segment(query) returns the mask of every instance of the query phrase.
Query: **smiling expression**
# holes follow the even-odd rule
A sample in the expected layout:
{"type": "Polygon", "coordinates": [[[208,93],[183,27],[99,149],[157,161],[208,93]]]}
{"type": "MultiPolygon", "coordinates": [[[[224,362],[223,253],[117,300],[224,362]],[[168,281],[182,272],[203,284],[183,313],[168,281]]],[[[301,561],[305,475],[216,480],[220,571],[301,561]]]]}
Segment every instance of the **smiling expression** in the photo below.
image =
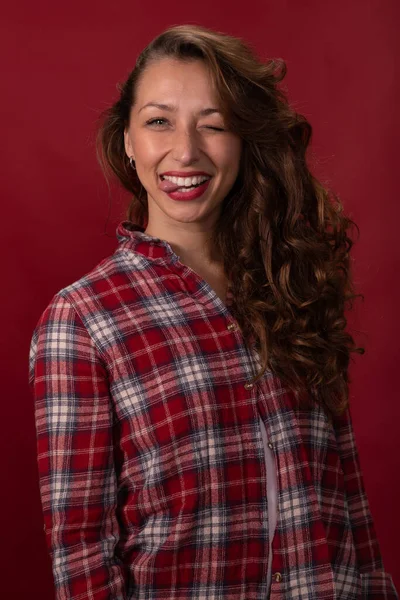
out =
{"type": "Polygon", "coordinates": [[[136,101],[131,110],[129,127],[124,132],[125,151],[129,157],[133,156],[138,177],[147,192],[149,211],[149,226],[154,230],[156,223],[163,228],[180,223],[202,223],[202,227],[212,228],[218,216],[222,202],[232,187],[238,175],[242,145],[240,137],[227,129],[206,65],[200,60],[187,62],[166,58],[150,64],[142,75],[136,91],[136,101]],[[207,189],[200,197],[183,202],[172,198],[160,188],[162,174],[169,172],[184,177],[200,172],[211,176],[207,189]]]}

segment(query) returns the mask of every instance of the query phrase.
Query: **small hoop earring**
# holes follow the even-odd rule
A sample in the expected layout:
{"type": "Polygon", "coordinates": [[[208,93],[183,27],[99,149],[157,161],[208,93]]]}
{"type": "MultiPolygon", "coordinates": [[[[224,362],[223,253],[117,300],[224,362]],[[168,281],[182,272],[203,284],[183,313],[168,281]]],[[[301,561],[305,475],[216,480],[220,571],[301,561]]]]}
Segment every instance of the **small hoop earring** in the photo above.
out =
{"type": "Polygon", "coordinates": [[[133,157],[132,155],[129,159],[130,166],[135,170],[136,170],[136,168],[133,163],[135,162],[133,158],[133,157]]]}

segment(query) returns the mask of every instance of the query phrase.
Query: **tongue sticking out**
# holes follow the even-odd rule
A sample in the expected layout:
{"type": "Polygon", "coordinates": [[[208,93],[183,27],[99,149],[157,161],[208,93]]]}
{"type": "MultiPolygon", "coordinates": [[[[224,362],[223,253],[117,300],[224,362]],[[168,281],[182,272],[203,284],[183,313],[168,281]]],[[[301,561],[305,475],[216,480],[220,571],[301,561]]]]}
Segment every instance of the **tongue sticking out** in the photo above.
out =
{"type": "Polygon", "coordinates": [[[160,189],[166,192],[172,192],[176,190],[180,187],[183,187],[166,179],[160,181],[159,186],[160,189]]]}

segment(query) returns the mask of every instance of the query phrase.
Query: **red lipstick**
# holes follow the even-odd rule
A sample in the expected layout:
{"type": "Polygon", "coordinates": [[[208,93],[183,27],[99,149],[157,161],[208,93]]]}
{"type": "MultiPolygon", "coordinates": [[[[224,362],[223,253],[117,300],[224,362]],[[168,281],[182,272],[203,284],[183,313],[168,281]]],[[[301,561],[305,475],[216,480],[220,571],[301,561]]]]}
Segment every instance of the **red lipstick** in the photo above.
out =
{"type": "Polygon", "coordinates": [[[209,173],[201,171],[179,172],[181,171],[168,171],[166,172],[160,173],[160,176],[166,175],[180,177],[189,177],[193,176],[202,175],[212,177],[209,173]]]}
{"type": "Polygon", "coordinates": [[[159,182],[159,189],[163,191],[171,198],[175,200],[183,201],[187,200],[187,201],[196,199],[203,195],[203,194],[207,189],[211,180],[211,178],[205,181],[193,189],[187,192],[179,191],[178,190],[180,186],[166,179],[159,182]]]}

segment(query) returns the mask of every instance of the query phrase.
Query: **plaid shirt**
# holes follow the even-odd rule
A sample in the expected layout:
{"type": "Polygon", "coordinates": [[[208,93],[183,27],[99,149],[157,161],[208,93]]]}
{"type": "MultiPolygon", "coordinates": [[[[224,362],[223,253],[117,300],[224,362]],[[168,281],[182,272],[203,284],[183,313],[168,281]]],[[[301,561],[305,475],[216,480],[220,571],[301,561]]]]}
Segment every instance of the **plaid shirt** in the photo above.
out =
{"type": "Polygon", "coordinates": [[[232,296],[225,305],[202,277],[181,263],[168,242],[145,234],[139,227],[123,222],[117,228],[118,245],[115,253],[98,264],[91,272],[55,295],[40,318],[31,342],[30,381],[34,393],[40,487],[47,543],[51,555],[57,600],[246,600],[398,598],[390,576],[384,569],[362,478],[349,412],[331,422],[319,407],[309,411],[296,409],[293,396],[270,371],[252,387],[248,382],[258,368],[258,356],[245,347],[240,329],[229,310],[232,296]],[[268,590],[267,571],[270,544],[268,533],[267,476],[260,418],[264,422],[276,461],[278,518],[272,542],[272,582],[268,590]]]}

